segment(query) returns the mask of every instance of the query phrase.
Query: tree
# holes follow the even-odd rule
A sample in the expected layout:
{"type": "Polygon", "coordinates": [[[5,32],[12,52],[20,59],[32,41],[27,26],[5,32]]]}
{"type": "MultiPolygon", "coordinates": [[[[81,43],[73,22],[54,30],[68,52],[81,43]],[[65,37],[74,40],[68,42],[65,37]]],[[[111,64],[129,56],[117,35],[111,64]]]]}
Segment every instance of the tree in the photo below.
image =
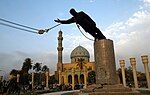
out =
{"type": "Polygon", "coordinates": [[[40,71],[41,71],[41,64],[43,63],[36,63],[35,65],[34,63],[33,70],[35,70],[36,74],[35,72],[35,80],[37,84],[41,84],[42,78],[41,80],[42,76],[41,78],[42,75],[40,71]]]}
{"type": "Polygon", "coordinates": [[[84,67],[86,63],[85,63],[83,58],[79,58],[77,63],[77,67],[78,66],[80,70],[83,70],[83,66],[84,67]]]}
{"type": "Polygon", "coordinates": [[[32,70],[32,62],[30,58],[26,58],[24,62],[23,63],[22,69],[20,73],[20,79],[22,80],[20,80],[23,85],[25,85],[29,84],[29,76],[28,72],[31,68],[32,70]]]}
{"type": "Polygon", "coordinates": [[[133,77],[133,73],[132,68],[130,65],[128,68],[125,68],[125,72],[126,80],[127,83],[132,83],[134,81],[133,77]]]}
{"type": "MultiPolygon", "coordinates": [[[[130,66],[127,68],[125,68],[125,72],[126,82],[129,83],[133,83],[134,79],[133,81],[133,76],[132,67],[130,66]]],[[[118,70],[118,72],[120,79],[121,83],[123,83],[122,76],[122,72],[120,67],[118,70]]]]}
{"type": "Polygon", "coordinates": [[[23,62],[22,70],[24,73],[28,73],[29,70],[32,69],[32,62],[30,58],[26,58],[25,61],[26,62],[23,62]]]}
{"type": "Polygon", "coordinates": [[[77,64],[78,68],[79,66],[80,74],[80,78],[79,83],[83,82],[85,80],[82,80],[81,76],[81,72],[83,69],[83,67],[87,67],[84,65],[87,63],[85,63],[83,58],[79,58],[77,64]]]}
{"type": "Polygon", "coordinates": [[[36,70],[34,71],[39,72],[41,69],[41,64],[43,63],[36,63],[35,65],[34,63],[33,70],[36,70]]]}
{"type": "Polygon", "coordinates": [[[48,69],[47,65],[44,65],[42,68],[43,73],[44,72],[49,71],[49,67],[48,69]]]}
{"type": "Polygon", "coordinates": [[[138,76],[138,81],[146,81],[146,77],[145,73],[141,73],[139,77],[138,76]]]}
{"type": "Polygon", "coordinates": [[[118,70],[118,74],[120,79],[120,83],[122,83],[123,85],[122,74],[121,68],[118,68],[117,72],[118,70]]]}
{"type": "Polygon", "coordinates": [[[51,77],[50,75],[49,84],[53,84],[57,83],[57,81],[55,77],[55,75],[52,75],[51,77]]]}
{"type": "Polygon", "coordinates": [[[11,73],[10,71],[10,75],[17,76],[18,73],[19,75],[19,71],[15,69],[12,69],[11,73]]]}

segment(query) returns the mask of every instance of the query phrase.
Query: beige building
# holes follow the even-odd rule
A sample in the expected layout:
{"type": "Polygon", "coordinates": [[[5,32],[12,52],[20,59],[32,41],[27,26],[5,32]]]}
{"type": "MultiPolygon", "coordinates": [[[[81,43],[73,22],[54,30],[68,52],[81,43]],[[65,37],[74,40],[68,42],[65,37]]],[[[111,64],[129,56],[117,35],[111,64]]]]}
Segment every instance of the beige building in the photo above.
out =
{"type": "Polygon", "coordinates": [[[72,62],[67,63],[63,63],[62,60],[62,53],[63,49],[62,44],[63,36],[62,38],[62,33],[63,32],[59,31],[58,42],[58,49],[57,47],[58,52],[58,56],[57,71],[55,71],[55,75],[57,79],[59,82],[59,84],[84,84],[87,79],[88,73],[89,72],[96,69],[95,68],[94,66],[95,64],[94,62],[90,62],[90,55],[88,51],[84,47],[80,46],[80,45],[75,48],[71,53],[70,55],[71,61],[72,62]],[[81,64],[79,63],[82,63],[78,60],[83,59],[82,65],[84,69],[80,69],[81,64]]]}

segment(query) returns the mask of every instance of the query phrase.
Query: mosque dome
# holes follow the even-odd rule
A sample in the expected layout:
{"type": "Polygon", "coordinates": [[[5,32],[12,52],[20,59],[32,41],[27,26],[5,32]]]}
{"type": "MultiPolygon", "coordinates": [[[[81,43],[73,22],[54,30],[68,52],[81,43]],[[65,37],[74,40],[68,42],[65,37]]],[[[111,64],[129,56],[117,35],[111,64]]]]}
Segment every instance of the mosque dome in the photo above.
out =
{"type": "Polygon", "coordinates": [[[86,51],[88,50],[83,47],[79,45],[79,46],[74,49],[71,53],[70,59],[71,57],[71,62],[77,62],[79,58],[85,59],[84,60],[85,62],[89,62],[90,55],[88,51],[86,51]]]}

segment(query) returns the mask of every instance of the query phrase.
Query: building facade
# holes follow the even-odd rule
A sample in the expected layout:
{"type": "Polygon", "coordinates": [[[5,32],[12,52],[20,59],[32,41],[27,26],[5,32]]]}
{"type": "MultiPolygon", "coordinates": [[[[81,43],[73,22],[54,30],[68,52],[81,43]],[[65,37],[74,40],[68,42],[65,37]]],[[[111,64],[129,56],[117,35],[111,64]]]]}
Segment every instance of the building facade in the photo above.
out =
{"type": "Polygon", "coordinates": [[[62,36],[62,31],[59,31],[58,41],[58,45],[57,49],[58,51],[58,56],[57,71],[55,71],[55,74],[56,78],[59,82],[59,84],[66,84],[64,85],[71,84],[73,85],[78,84],[83,84],[87,83],[88,72],[95,70],[95,64],[94,62],[90,62],[90,56],[89,52],[85,48],[80,45],[78,46],[74,49],[73,50],[70,55],[71,62],[67,63],[63,63],[62,60],[62,53],[63,49],[62,44],[63,37],[62,36]]]}

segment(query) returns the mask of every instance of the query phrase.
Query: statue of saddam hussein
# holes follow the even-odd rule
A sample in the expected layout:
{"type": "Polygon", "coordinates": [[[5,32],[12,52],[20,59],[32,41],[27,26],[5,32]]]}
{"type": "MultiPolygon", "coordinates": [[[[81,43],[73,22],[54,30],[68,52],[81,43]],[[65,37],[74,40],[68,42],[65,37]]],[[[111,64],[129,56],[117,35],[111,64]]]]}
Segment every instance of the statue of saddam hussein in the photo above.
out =
{"type": "Polygon", "coordinates": [[[98,40],[102,39],[106,39],[106,38],[102,33],[96,26],[96,24],[87,14],[82,11],[80,12],[76,12],[75,9],[71,8],[73,9],[70,9],[70,13],[73,17],[67,20],[58,20],[60,19],[54,20],[54,21],[58,23],[64,24],[68,24],[75,23],[78,25],[79,25],[87,32],[95,38],[95,40],[98,39],[98,40]]]}

